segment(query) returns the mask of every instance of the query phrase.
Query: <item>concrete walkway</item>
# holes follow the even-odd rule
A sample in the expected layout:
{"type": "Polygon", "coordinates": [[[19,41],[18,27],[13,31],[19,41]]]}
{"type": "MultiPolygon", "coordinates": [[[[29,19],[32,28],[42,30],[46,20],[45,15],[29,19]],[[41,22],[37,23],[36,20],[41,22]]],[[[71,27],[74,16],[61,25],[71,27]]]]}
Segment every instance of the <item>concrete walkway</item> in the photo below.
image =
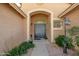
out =
{"type": "Polygon", "coordinates": [[[73,55],[75,52],[73,50],[67,49],[67,52],[69,53],[65,54],[63,52],[63,48],[59,47],[55,44],[49,44],[51,43],[47,44],[47,48],[50,56],[73,56],[73,55]]]}
{"type": "Polygon", "coordinates": [[[74,53],[72,50],[68,50],[68,54],[67,55],[63,54],[63,49],[57,46],[55,45],[57,44],[50,44],[47,40],[43,39],[39,40],[34,40],[35,47],[32,51],[31,56],[72,56],[73,52],[74,53]]]}
{"type": "Polygon", "coordinates": [[[43,39],[39,40],[34,40],[35,47],[32,52],[31,56],[49,56],[49,54],[47,48],[47,41],[43,39]]]}

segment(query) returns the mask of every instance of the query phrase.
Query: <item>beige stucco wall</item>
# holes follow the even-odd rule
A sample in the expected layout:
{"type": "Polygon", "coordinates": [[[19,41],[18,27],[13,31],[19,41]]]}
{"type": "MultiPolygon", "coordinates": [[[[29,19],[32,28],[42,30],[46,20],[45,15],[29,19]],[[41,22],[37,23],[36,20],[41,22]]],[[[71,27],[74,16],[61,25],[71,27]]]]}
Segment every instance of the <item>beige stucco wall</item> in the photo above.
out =
{"type": "Polygon", "coordinates": [[[64,30],[62,29],[60,30],[54,30],[54,39],[60,35],[64,35],[64,30]]]}
{"type": "Polygon", "coordinates": [[[75,26],[79,26],[79,6],[75,8],[64,16],[68,18],[69,18],[71,25],[70,24],[68,28],[75,26]]]}
{"type": "Polygon", "coordinates": [[[24,29],[25,29],[24,23],[25,24],[24,22],[26,19],[22,17],[19,13],[8,4],[0,4],[0,51],[6,51],[13,48],[14,47],[18,45],[24,41],[26,37],[26,34],[24,29]]]}

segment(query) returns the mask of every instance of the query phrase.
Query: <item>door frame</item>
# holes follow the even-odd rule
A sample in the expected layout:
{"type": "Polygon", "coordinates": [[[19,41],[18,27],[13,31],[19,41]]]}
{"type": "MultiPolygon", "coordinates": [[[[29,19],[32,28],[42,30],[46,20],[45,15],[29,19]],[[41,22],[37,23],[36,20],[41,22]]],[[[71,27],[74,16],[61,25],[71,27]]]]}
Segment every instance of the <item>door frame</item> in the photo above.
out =
{"type": "Polygon", "coordinates": [[[35,39],[35,25],[39,25],[37,24],[41,25],[41,24],[45,25],[44,29],[45,27],[45,35],[46,33],[46,23],[35,23],[34,26],[34,41],[35,39]]]}

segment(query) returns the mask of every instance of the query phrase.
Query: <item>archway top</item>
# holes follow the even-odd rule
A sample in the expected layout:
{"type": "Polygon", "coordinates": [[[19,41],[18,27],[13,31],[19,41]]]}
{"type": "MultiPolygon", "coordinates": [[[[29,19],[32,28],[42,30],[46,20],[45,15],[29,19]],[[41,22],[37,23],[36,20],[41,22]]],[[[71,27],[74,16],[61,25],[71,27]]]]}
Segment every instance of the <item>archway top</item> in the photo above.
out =
{"type": "Polygon", "coordinates": [[[30,16],[37,14],[39,14],[50,15],[50,13],[43,11],[37,11],[30,13],[30,16]]]}
{"type": "Polygon", "coordinates": [[[28,14],[32,14],[35,13],[33,14],[38,13],[49,14],[47,15],[51,14],[52,16],[52,11],[51,11],[47,9],[33,9],[35,10],[30,10],[32,11],[28,12],[28,14]]]}

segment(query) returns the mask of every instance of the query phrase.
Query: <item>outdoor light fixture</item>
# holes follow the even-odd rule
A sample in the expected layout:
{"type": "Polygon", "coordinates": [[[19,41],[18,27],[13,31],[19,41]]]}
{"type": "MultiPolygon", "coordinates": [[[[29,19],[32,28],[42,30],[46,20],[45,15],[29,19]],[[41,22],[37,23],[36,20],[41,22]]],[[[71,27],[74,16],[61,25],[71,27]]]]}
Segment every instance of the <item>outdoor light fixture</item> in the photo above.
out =
{"type": "Polygon", "coordinates": [[[70,25],[70,21],[68,17],[67,19],[65,16],[64,21],[65,26],[66,25],[70,25]]]}
{"type": "Polygon", "coordinates": [[[65,26],[70,25],[70,20],[69,19],[65,17],[64,20],[64,34],[65,36],[63,44],[64,44],[63,53],[67,54],[67,42],[66,44],[67,40],[67,36],[66,31],[67,33],[66,28],[67,27],[65,26]]]}

